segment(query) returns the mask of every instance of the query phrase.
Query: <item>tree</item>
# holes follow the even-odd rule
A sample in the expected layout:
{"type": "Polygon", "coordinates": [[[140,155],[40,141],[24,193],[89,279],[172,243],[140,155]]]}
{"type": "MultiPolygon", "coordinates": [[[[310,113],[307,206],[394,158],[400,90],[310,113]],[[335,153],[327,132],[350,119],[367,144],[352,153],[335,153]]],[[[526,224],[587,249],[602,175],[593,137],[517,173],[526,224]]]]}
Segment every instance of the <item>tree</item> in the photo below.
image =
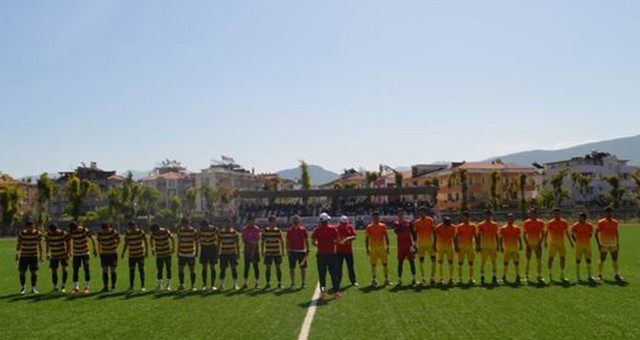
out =
{"type": "Polygon", "coordinates": [[[186,192],[185,203],[185,209],[187,213],[188,218],[189,217],[193,216],[194,213],[196,209],[197,203],[198,191],[196,187],[189,187],[186,192]]]}
{"type": "Polygon", "coordinates": [[[609,195],[614,208],[616,209],[621,206],[622,199],[626,191],[625,189],[621,187],[619,178],[615,175],[605,177],[605,181],[609,184],[611,188],[609,192],[609,195]]]}
{"type": "Polygon", "coordinates": [[[402,173],[398,172],[396,172],[395,175],[395,184],[397,188],[401,188],[403,185],[403,178],[404,180],[402,173]]]}
{"type": "Polygon", "coordinates": [[[9,183],[0,187],[0,209],[2,213],[2,217],[1,220],[3,228],[0,234],[4,237],[11,230],[19,218],[20,214],[20,204],[24,198],[25,195],[23,189],[16,183],[9,183]]]}
{"type": "Polygon", "coordinates": [[[122,220],[132,220],[137,217],[138,209],[138,202],[143,190],[141,186],[134,181],[131,172],[129,172],[128,176],[120,186],[111,188],[107,193],[109,209],[119,229],[122,220]]]}
{"type": "Polygon", "coordinates": [[[527,208],[526,193],[527,179],[527,175],[523,173],[519,175],[519,181],[520,203],[520,208],[524,216],[525,215],[526,215],[527,208]]]}
{"type": "Polygon", "coordinates": [[[458,175],[461,183],[462,189],[461,187],[462,199],[462,203],[461,207],[463,211],[468,209],[468,193],[469,189],[468,182],[468,173],[467,169],[461,169],[458,175]]]}
{"type": "Polygon", "coordinates": [[[498,189],[497,191],[498,185],[498,175],[497,171],[492,171],[490,175],[490,195],[491,205],[494,210],[497,210],[499,206],[498,189]]]}
{"type": "Polygon", "coordinates": [[[38,225],[42,226],[42,224],[49,220],[48,209],[48,205],[50,201],[53,197],[55,192],[55,182],[51,180],[51,179],[47,173],[42,173],[37,181],[36,187],[38,192],[37,195],[38,210],[37,217],[37,221],[38,225]]]}
{"type": "Polygon", "coordinates": [[[138,199],[140,208],[144,211],[147,217],[148,224],[151,224],[154,215],[161,197],[161,193],[156,187],[150,186],[143,186],[138,199]]]}
{"type": "Polygon", "coordinates": [[[563,184],[564,180],[567,175],[569,170],[565,168],[559,171],[551,178],[549,182],[553,189],[554,201],[555,205],[559,207],[561,206],[564,199],[569,197],[568,192],[563,188],[563,184]]]}
{"type": "MultiPolygon", "coordinates": [[[[585,195],[588,189],[591,184],[592,180],[591,176],[586,176],[579,172],[572,172],[571,175],[571,179],[573,187],[578,190],[583,197],[582,201],[586,201],[584,199],[584,195],[585,195]]],[[[576,197],[572,198],[576,203],[578,201],[576,197]]]]}
{"type": "Polygon", "coordinates": [[[215,206],[219,199],[216,192],[212,187],[206,185],[201,187],[201,193],[206,217],[207,216],[212,216],[215,211],[215,206]]]}
{"type": "Polygon", "coordinates": [[[424,184],[427,186],[433,186],[434,188],[433,194],[431,196],[432,201],[431,203],[435,205],[437,205],[437,198],[439,190],[439,185],[440,183],[438,179],[436,178],[432,178],[434,179],[427,179],[424,184]]]}
{"type": "Polygon", "coordinates": [[[66,208],[65,213],[70,216],[75,220],[78,221],[81,215],[84,202],[91,196],[100,197],[100,188],[95,184],[85,179],[81,180],[76,174],[72,174],[67,181],[66,193],[68,200],[68,204],[66,208]]]}
{"type": "Polygon", "coordinates": [[[372,187],[372,183],[373,184],[378,180],[379,176],[380,175],[376,172],[372,172],[368,171],[365,174],[365,176],[367,184],[368,187],[372,187]]]}
{"type": "Polygon", "coordinates": [[[300,163],[301,179],[300,179],[303,190],[307,190],[311,189],[312,185],[312,180],[311,175],[308,164],[303,160],[300,163]]]}

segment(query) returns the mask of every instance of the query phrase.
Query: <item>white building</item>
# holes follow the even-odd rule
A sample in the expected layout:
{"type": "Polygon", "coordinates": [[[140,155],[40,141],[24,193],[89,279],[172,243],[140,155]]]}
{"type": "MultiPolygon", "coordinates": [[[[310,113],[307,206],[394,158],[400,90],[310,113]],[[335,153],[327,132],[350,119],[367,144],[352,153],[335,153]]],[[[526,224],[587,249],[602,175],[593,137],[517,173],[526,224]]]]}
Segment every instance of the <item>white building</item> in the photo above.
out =
{"type": "MultiPolygon", "coordinates": [[[[244,169],[237,164],[227,163],[215,164],[206,169],[201,170],[201,172],[195,175],[195,183],[199,193],[202,193],[202,188],[207,186],[214,190],[224,189],[233,191],[252,190],[262,190],[264,186],[264,181],[253,173],[244,169]]],[[[205,201],[202,194],[198,196],[197,205],[197,212],[204,212],[205,201]]]]}
{"type": "Polygon", "coordinates": [[[577,157],[567,160],[546,163],[544,167],[544,180],[548,183],[557,173],[563,169],[568,169],[567,175],[564,179],[563,186],[569,193],[570,199],[574,204],[581,205],[596,201],[600,195],[608,195],[611,188],[605,178],[616,175],[619,178],[621,187],[627,190],[626,198],[630,198],[632,192],[636,191],[637,189],[630,176],[637,168],[628,165],[628,160],[620,160],[614,155],[596,151],[581,157],[577,157]],[[587,176],[591,178],[591,185],[583,191],[578,185],[574,185],[572,178],[574,172],[587,176]]]}

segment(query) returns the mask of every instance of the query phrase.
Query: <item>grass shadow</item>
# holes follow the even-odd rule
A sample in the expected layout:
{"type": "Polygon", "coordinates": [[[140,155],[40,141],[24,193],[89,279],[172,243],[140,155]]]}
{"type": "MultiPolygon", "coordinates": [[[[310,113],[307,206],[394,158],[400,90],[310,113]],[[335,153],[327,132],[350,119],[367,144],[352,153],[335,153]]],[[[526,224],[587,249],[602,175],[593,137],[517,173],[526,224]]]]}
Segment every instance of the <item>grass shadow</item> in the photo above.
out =
{"type": "Polygon", "coordinates": [[[146,292],[130,292],[126,294],[121,298],[124,300],[129,300],[136,299],[148,296],[154,294],[154,292],[148,292],[150,291],[146,292]]]}
{"type": "Polygon", "coordinates": [[[611,286],[627,287],[631,284],[627,281],[621,282],[613,280],[603,280],[603,284],[611,286]]]}
{"type": "Polygon", "coordinates": [[[94,297],[95,297],[100,294],[98,293],[90,293],[88,294],[78,293],[76,294],[68,295],[65,300],[68,301],[72,301],[86,299],[94,297]]]}
{"type": "Polygon", "coordinates": [[[34,296],[34,298],[30,300],[33,303],[37,302],[44,301],[58,300],[66,297],[67,295],[63,293],[58,293],[54,292],[52,293],[34,296]]]}
{"type": "Polygon", "coordinates": [[[387,288],[384,286],[368,286],[360,288],[360,292],[365,293],[363,294],[368,294],[379,291],[385,290],[387,288]]]}

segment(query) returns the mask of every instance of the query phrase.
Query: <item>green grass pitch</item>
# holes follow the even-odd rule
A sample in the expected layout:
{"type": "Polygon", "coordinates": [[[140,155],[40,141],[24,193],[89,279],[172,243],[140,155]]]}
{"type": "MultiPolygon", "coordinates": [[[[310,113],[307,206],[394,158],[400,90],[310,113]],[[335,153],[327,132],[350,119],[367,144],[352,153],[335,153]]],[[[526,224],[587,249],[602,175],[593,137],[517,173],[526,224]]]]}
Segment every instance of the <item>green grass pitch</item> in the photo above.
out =
{"type": "MultiPolygon", "coordinates": [[[[573,284],[568,287],[553,285],[542,288],[533,286],[485,288],[479,287],[428,288],[421,290],[414,288],[396,289],[392,287],[376,290],[369,289],[370,271],[364,252],[364,240],[362,236],[357,240],[356,263],[360,287],[347,288],[342,300],[319,304],[311,330],[310,339],[376,339],[473,338],[490,339],[499,337],[533,339],[561,338],[582,339],[592,338],[623,339],[640,338],[640,295],[638,271],[640,263],[640,227],[627,225],[621,228],[621,269],[630,284],[624,286],[608,283],[595,286],[573,284]]],[[[51,293],[50,272],[46,263],[41,264],[39,283],[40,295],[18,296],[17,265],[14,261],[15,240],[1,240],[0,245],[0,327],[3,339],[86,339],[90,338],[137,339],[147,338],[158,339],[206,338],[243,339],[296,339],[307,311],[317,278],[314,262],[310,262],[310,287],[305,290],[282,290],[209,293],[154,293],[156,269],[152,257],[147,260],[147,293],[135,292],[129,294],[122,291],[128,286],[128,271],[123,260],[119,268],[119,292],[73,296],[51,293]]],[[[101,274],[98,259],[92,259],[92,288],[94,293],[101,288],[101,274]]],[[[575,282],[573,254],[569,251],[567,275],[575,282]]],[[[396,264],[393,249],[390,259],[391,279],[396,280],[396,264]]],[[[612,278],[611,264],[605,265],[605,278],[612,278]]],[[[284,285],[289,283],[286,267],[284,285]]],[[[174,264],[174,286],[177,277],[174,264]]],[[[197,272],[200,283],[199,265],[197,272]]]]}

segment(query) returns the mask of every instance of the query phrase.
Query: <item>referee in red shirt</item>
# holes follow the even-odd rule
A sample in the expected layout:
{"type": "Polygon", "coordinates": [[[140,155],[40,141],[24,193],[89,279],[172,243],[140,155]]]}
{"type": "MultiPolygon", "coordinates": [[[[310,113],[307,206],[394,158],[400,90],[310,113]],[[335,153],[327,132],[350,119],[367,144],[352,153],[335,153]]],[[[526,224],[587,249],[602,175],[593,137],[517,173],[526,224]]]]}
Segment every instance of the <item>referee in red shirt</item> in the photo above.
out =
{"type": "Polygon", "coordinates": [[[320,224],[312,233],[312,239],[313,245],[317,247],[317,265],[319,276],[321,295],[320,299],[324,301],[327,297],[326,288],[326,276],[329,271],[333,286],[334,296],[337,300],[341,297],[340,288],[340,279],[338,271],[338,267],[336,251],[336,246],[339,241],[339,236],[337,228],[329,225],[331,218],[328,214],[322,213],[319,217],[320,224]]]}

